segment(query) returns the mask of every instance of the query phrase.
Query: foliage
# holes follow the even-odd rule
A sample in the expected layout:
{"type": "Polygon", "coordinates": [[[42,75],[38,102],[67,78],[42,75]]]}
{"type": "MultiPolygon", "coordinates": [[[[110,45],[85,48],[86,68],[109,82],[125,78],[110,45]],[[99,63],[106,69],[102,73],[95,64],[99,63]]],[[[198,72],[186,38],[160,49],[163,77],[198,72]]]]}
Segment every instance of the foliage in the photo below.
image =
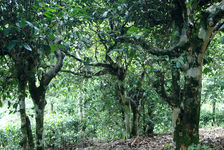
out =
{"type": "MultiPolygon", "coordinates": [[[[87,139],[91,133],[87,133],[83,134],[82,129],[85,123],[85,121],[81,121],[78,119],[71,116],[53,115],[52,116],[46,119],[45,122],[45,143],[47,147],[54,147],[59,148],[68,145],[76,143],[80,143],[79,142],[87,139]]],[[[0,150],[1,148],[8,149],[21,149],[20,143],[21,141],[21,132],[19,127],[18,129],[18,123],[15,125],[9,125],[4,128],[0,129],[0,150]]],[[[35,128],[32,128],[33,133],[35,132],[35,128]]]]}
{"type": "MultiPolygon", "coordinates": [[[[45,140],[46,145],[52,147],[59,147],[78,142],[85,139],[99,138],[112,140],[127,137],[132,134],[127,128],[133,127],[132,131],[136,130],[135,135],[146,134],[146,128],[153,127],[155,132],[169,132],[171,128],[171,111],[164,102],[165,100],[171,107],[180,109],[178,116],[179,121],[174,132],[175,140],[180,145],[187,146],[191,143],[198,143],[198,126],[201,92],[201,71],[204,75],[202,94],[203,102],[213,104],[213,113],[202,110],[201,117],[201,124],[204,125],[213,119],[219,124],[223,115],[216,107],[216,102],[222,102],[223,97],[222,92],[224,88],[223,71],[223,33],[215,34],[223,30],[223,4],[220,0],[212,1],[190,1],[182,2],[175,0],[166,0],[162,1],[154,0],[149,1],[111,0],[80,0],[70,1],[60,0],[31,1],[17,0],[9,1],[3,0],[0,4],[0,57],[0,108],[3,100],[7,100],[10,111],[17,109],[18,102],[15,97],[21,94],[16,93],[20,81],[24,81],[24,91],[29,84],[29,90],[37,113],[40,109],[44,112],[46,88],[48,93],[48,112],[54,113],[55,117],[47,120],[44,128],[46,133],[45,140]],[[188,135],[180,136],[179,132],[186,134],[188,123],[192,125],[188,134],[196,136],[185,142],[182,138],[188,135]],[[56,59],[59,60],[59,50],[61,55],[61,62],[54,66],[56,59]],[[51,82],[58,72],[57,77],[51,82]],[[202,68],[204,58],[204,70],[202,68]]],[[[11,149],[10,141],[17,143],[21,139],[16,136],[5,139],[1,138],[2,144],[7,143],[11,149]]],[[[19,133],[18,129],[13,130],[1,130],[1,136],[5,138],[5,134],[19,133]]],[[[23,116],[26,117],[25,105],[23,116]]],[[[28,95],[24,92],[24,98],[28,95]]]]}
{"type": "Polygon", "coordinates": [[[199,145],[192,145],[187,149],[190,150],[202,150],[200,149],[207,150],[211,150],[213,149],[205,145],[201,145],[197,144],[199,145]]]}
{"type": "Polygon", "coordinates": [[[216,108],[216,110],[215,117],[214,115],[211,110],[211,108],[208,108],[208,107],[201,110],[200,121],[200,126],[203,127],[211,127],[213,123],[213,118],[214,116],[215,118],[215,122],[216,120],[215,125],[217,126],[221,126],[221,128],[224,124],[224,121],[223,116],[224,116],[222,103],[217,103],[217,106],[220,106],[216,108]]]}
{"type": "Polygon", "coordinates": [[[21,147],[19,143],[20,143],[21,139],[21,134],[22,136],[20,129],[17,125],[9,125],[3,129],[0,129],[0,149],[21,149],[21,147]]]}

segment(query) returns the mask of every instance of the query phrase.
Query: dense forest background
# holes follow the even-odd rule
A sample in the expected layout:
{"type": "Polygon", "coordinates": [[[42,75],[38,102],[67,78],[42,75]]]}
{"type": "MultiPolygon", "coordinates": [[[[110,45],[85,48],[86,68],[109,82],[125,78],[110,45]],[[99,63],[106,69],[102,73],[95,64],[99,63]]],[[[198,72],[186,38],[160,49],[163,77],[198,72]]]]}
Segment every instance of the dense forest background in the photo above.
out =
{"type": "Polygon", "coordinates": [[[0,0],[0,121],[0,149],[19,149],[36,150],[64,148],[74,145],[78,145],[84,141],[95,140],[111,141],[121,139],[129,139],[144,135],[148,136],[172,134],[174,146],[170,147],[169,143],[165,144],[167,149],[185,150],[191,148],[200,149],[199,140],[199,128],[208,128],[223,127],[224,108],[223,101],[224,79],[223,75],[224,43],[224,1],[220,0],[34,0],[0,0]]]}

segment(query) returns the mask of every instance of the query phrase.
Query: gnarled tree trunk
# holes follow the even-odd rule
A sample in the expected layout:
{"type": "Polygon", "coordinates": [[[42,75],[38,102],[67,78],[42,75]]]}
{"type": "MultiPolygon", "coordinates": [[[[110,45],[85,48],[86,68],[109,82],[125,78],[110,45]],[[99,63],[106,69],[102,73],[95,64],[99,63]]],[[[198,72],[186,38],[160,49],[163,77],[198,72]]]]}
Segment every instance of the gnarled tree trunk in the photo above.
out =
{"type": "Polygon", "coordinates": [[[184,150],[192,144],[198,144],[199,142],[199,123],[200,111],[201,91],[201,74],[202,70],[201,69],[201,65],[198,65],[200,66],[190,68],[186,71],[185,76],[185,85],[183,96],[183,100],[181,103],[179,108],[177,108],[173,109],[173,115],[177,117],[173,117],[174,129],[174,140],[176,144],[176,149],[180,149],[181,148],[184,150]]]}
{"type": "Polygon", "coordinates": [[[44,112],[46,103],[45,96],[46,90],[40,86],[40,87],[32,89],[30,86],[30,92],[34,105],[35,109],[35,113],[36,127],[36,146],[37,150],[44,150],[44,112]]]}
{"type": "Polygon", "coordinates": [[[22,139],[21,144],[24,150],[25,149],[34,149],[34,142],[32,133],[31,126],[29,118],[26,113],[26,105],[25,101],[26,95],[27,79],[26,74],[24,69],[27,68],[23,66],[25,66],[25,63],[20,61],[21,60],[24,58],[19,58],[18,61],[15,62],[15,69],[17,77],[18,83],[18,90],[19,108],[21,124],[22,139]]]}
{"type": "Polygon", "coordinates": [[[38,98],[40,99],[36,99],[34,100],[35,112],[36,128],[36,134],[37,138],[36,140],[37,150],[43,150],[44,148],[44,137],[43,139],[44,133],[44,112],[46,103],[45,98],[45,92],[43,95],[38,98]]]}
{"type": "Polygon", "coordinates": [[[34,143],[32,133],[29,117],[26,114],[26,107],[25,103],[26,91],[25,93],[26,87],[26,83],[19,81],[19,103],[20,109],[19,109],[21,121],[21,125],[22,139],[22,145],[23,149],[32,149],[30,150],[34,149],[34,143]]]}

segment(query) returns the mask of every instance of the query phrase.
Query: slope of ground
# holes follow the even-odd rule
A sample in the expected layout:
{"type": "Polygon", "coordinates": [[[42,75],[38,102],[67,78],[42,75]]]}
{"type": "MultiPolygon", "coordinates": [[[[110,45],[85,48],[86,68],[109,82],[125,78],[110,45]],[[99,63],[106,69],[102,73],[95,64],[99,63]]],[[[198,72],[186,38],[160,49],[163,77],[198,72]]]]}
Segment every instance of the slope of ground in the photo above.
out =
{"type": "MultiPolygon", "coordinates": [[[[156,134],[158,135],[148,136],[139,136],[126,140],[119,140],[110,142],[98,141],[86,141],[78,145],[74,145],[70,147],[64,148],[59,149],[61,150],[71,150],[75,149],[84,150],[172,150],[173,148],[172,135],[170,134],[159,134],[161,135],[156,134]]],[[[213,129],[200,129],[200,144],[208,146],[212,148],[212,150],[224,150],[224,128],[217,128],[213,129]]]]}

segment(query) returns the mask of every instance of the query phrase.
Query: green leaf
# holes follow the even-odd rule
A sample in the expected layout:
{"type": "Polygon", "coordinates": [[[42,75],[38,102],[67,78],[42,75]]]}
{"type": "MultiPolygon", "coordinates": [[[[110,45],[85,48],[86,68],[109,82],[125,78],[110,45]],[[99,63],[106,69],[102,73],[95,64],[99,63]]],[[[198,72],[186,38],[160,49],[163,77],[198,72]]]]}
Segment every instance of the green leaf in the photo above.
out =
{"type": "Polygon", "coordinates": [[[16,109],[17,109],[18,103],[14,103],[16,104],[13,104],[13,108],[16,109]]]}
{"type": "Polygon", "coordinates": [[[27,51],[32,51],[32,48],[26,43],[23,44],[23,45],[25,49],[29,50],[27,51]]]}
{"type": "Polygon", "coordinates": [[[191,5],[193,1],[189,1],[186,5],[186,8],[189,8],[191,5]]]}
{"type": "Polygon", "coordinates": [[[141,36],[137,34],[133,36],[137,39],[140,39],[141,36]]]}
{"type": "Polygon", "coordinates": [[[86,71],[90,71],[90,67],[87,65],[85,65],[85,68],[88,70],[86,71]]]}
{"type": "Polygon", "coordinates": [[[54,41],[55,39],[55,35],[54,34],[50,34],[48,35],[51,40],[54,41]]]}
{"type": "Polygon", "coordinates": [[[31,22],[27,21],[25,21],[27,25],[28,24],[30,27],[34,28],[34,26],[31,22]]]}
{"type": "Polygon", "coordinates": [[[3,105],[1,101],[0,102],[0,107],[4,106],[3,105]]]}
{"type": "Polygon", "coordinates": [[[25,18],[22,18],[20,25],[23,29],[25,26],[26,21],[25,18]]]}
{"type": "Polygon", "coordinates": [[[11,50],[16,46],[17,40],[14,40],[10,41],[8,46],[7,49],[10,50],[11,50]]]}
{"type": "Polygon", "coordinates": [[[212,71],[210,68],[207,67],[203,69],[203,73],[207,74],[208,73],[212,71]]]}
{"type": "Polygon", "coordinates": [[[110,10],[106,11],[105,11],[102,16],[104,18],[106,18],[108,14],[110,11],[110,10]]]}
{"type": "Polygon", "coordinates": [[[53,52],[57,49],[57,45],[53,44],[51,44],[50,47],[52,52],[53,52]]]}
{"type": "Polygon", "coordinates": [[[183,67],[182,66],[182,64],[181,63],[177,61],[176,63],[176,67],[179,68],[183,67]]]}
{"type": "Polygon", "coordinates": [[[8,29],[4,29],[3,32],[4,36],[8,37],[6,36],[8,36],[10,32],[10,28],[6,28],[8,29]]]}
{"type": "Polygon", "coordinates": [[[155,72],[159,71],[158,70],[154,68],[150,71],[155,72]]]}
{"type": "Polygon", "coordinates": [[[129,56],[131,58],[133,58],[135,56],[136,52],[136,50],[134,49],[130,51],[129,56]]]}
{"type": "Polygon", "coordinates": [[[221,38],[221,43],[224,44],[224,37],[221,38]]]}
{"type": "Polygon", "coordinates": [[[47,55],[49,55],[51,52],[51,47],[48,45],[41,45],[41,48],[39,49],[43,50],[43,52],[47,55]]]}
{"type": "Polygon", "coordinates": [[[107,53],[109,55],[114,53],[117,52],[113,50],[107,53]]]}
{"type": "Polygon", "coordinates": [[[223,90],[224,89],[224,85],[221,85],[221,90],[223,90]]]}

